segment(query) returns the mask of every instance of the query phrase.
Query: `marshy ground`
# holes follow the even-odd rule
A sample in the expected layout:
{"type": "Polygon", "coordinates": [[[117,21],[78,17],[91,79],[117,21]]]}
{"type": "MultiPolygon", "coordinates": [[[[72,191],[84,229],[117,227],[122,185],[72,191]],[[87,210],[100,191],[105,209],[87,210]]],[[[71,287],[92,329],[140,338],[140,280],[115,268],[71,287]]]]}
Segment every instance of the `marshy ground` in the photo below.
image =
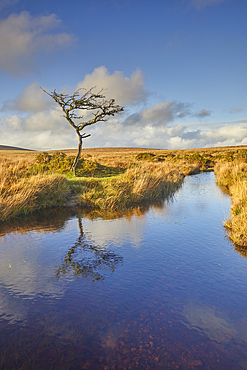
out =
{"type": "Polygon", "coordinates": [[[123,211],[131,207],[136,207],[163,199],[171,195],[181,186],[184,176],[199,173],[205,171],[215,171],[217,184],[226,187],[232,197],[231,218],[225,222],[230,237],[233,242],[242,248],[247,247],[247,146],[235,147],[213,148],[182,150],[169,150],[134,148],[104,148],[84,149],[77,170],[77,178],[69,171],[77,150],[70,150],[42,152],[18,150],[0,150],[0,217],[3,221],[42,209],[60,206],[78,206],[90,208],[99,211],[116,212],[123,211]]]}

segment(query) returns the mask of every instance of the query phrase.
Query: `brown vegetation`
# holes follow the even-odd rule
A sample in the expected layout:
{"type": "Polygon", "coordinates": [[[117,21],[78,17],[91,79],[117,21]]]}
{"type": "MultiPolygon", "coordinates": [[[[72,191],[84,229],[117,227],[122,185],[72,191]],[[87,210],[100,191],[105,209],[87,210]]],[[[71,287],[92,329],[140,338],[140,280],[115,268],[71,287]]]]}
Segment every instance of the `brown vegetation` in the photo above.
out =
{"type": "Polygon", "coordinates": [[[28,213],[39,209],[64,204],[66,195],[69,193],[69,187],[65,178],[58,174],[51,174],[49,175],[39,174],[35,176],[28,176],[28,169],[32,161],[31,157],[17,159],[17,157],[11,158],[2,156],[2,160],[0,164],[0,212],[1,220],[5,220],[15,216],[21,213],[28,213]]]}
{"type": "Polygon", "coordinates": [[[98,178],[82,179],[70,179],[70,184],[73,192],[78,194],[78,200],[80,204],[94,208],[113,210],[121,209],[122,210],[126,208],[147,202],[154,201],[162,197],[163,198],[167,197],[173,193],[181,184],[184,176],[177,171],[173,171],[170,166],[148,164],[147,163],[129,167],[122,173],[116,176],[98,178]]]}
{"type": "Polygon", "coordinates": [[[215,170],[218,184],[226,186],[232,196],[231,219],[224,224],[230,231],[230,238],[237,244],[242,246],[247,245],[246,224],[247,216],[246,212],[247,196],[247,147],[228,147],[224,148],[214,148],[183,150],[167,150],[132,148],[116,148],[84,149],[83,157],[78,165],[78,178],[68,172],[71,162],[76,154],[76,150],[64,150],[62,154],[51,150],[45,154],[33,151],[10,151],[0,150],[0,216],[2,220],[15,216],[21,213],[28,213],[41,208],[63,205],[81,205],[91,208],[96,213],[102,209],[116,212],[136,205],[141,206],[166,197],[173,193],[181,184],[184,176],[201,172],[215,170]]]}
{"type": "Polygon", "coordinates": [[[226,221],[225,224],[226,227],[229,231],[229,237],[236,245],[241,246],[247,246],[247,162],[240,160],[233,162],[222,162],[217,164],[215,168],[215,172],[217,177],[217,183],[227,187],[232,198],[231,213],[231,218],[226,221]]]}

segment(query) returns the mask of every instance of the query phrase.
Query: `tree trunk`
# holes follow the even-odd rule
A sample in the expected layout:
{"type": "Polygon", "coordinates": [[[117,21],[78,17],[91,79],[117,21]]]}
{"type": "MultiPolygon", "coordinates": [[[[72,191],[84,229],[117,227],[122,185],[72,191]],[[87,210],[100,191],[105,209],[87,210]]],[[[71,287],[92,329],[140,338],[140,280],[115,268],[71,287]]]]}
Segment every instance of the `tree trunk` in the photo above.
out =
{"type": "Polygon", "coordinates": [[[79,131],[80,130],[76,130],[77,133],[79,137],[79,139],[78,152],[76,157],[71,168],[71,169],[74,173],[75,177],[76,175],[76,168],[80,157],[82,146],[82,136],[79,131]]]}

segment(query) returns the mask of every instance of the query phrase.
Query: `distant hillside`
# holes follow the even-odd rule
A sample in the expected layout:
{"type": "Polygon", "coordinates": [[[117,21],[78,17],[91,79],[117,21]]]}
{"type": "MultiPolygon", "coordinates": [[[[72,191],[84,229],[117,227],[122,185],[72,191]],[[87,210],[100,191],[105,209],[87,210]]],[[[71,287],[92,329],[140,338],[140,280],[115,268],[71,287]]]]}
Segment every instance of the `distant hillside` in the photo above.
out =
{"type": "Polygon", "coordinates": [[[34,151],[30,149],[19,148],[19,147],[10,146],[0,145],[0,150],[17,150],[30,151],[34,151]]]}

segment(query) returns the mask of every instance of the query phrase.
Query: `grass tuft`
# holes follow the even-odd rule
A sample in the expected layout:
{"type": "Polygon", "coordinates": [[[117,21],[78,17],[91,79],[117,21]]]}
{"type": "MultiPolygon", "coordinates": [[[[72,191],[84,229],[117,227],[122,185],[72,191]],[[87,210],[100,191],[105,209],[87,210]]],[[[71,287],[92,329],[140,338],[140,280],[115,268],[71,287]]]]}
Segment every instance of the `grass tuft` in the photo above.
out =
{"type": "Polygon", "coordinates": [[[85,206],[111,210],[122,209],[122,210],[139,204],[152,201],[162,197],[164,198],[176,190],[182,183],[184,176],[177,171],[173,171],[167,166],[159,166],[146,163],[145,165],[141,165],[130,167],[123,173],[119,175],[106,178],[90,179],[70,179],[71,187],[73,191],[79,194],[79,202],[85,206]]]}
{"type": "Polygon", "coordinates": [[[48,175],[40,174],[33,176],[27,176],[28,168],[24,162],[9,163],[6,161],[0,165],[0,219],[3,221],[22,213],[26,214],[43,208],[56,206],[64,204],[70,191],[67,181],[61,174],[52,174],[48,175]]]}
{"type": "Polygon", "coordinates": [[[158,201],[174,193],[181,184],[184,176],[205,171],[215,171],[218,184],[226,186],[232,196],[231,217],[225,224],[229,232],[229,236],[234,243],[241,246],[242,250],[247,246],[247,189],[247,147],[236,147],[214,148],[179,150],[163,150],[153,149],[149,151],[136,148],[106,148],[84,149],[83,156],[80,160],[76,177],[69,172],[77,150],[65,150],[61,152],[52,151],[46,152],[0,150],[0,219],[4,220],[44,208],[64,205],[90,207],[93,214],[107,210],[115,214],[136,206],[145,208],[152,202],[158,201]]]}
{"type": "Polygon", "coordinates": [[[232,241],[236,244],[240,246],[247,246],[247,164],[244,157],[244,162],[223,162],[217,164],[215,168],[215,172],[217,177],[217,184],[227,187],[231,195],[232,200],[231,209],[231,218],[226,221],[225,225],[229,232],[229,236],[232,241]]]}

